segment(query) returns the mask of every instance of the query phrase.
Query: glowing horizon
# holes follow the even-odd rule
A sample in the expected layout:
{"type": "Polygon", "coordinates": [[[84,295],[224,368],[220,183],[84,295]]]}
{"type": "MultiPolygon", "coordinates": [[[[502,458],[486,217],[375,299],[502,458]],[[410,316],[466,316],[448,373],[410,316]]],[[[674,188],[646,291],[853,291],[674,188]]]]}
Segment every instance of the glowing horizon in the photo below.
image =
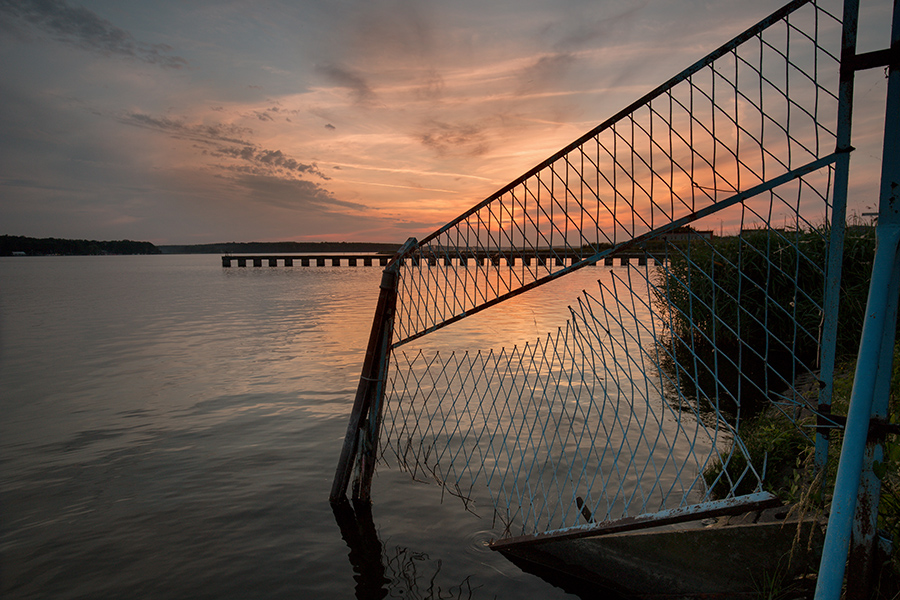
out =
{"type": "MultiPolygon", "coordinates": [[[[13,34],[0,39],[5,64],[18,65],[5,76],[0,149],[1,233],[39,237],[148,240],[162,245],[227,241],[402,241],[411,236],[421,238],[470,208],[669,77],[780,6],[781,0],[750,6],[736,0],[724,0],[717,11],[698,10],[699,3],[687,0],[674,4],[657,0],[626,9],[612,2],[564,5],[536,0],[523,5],[389,1],[348,5],[343,11],[321,11],[313,4],[287,7],[270,0],[243,11],[212,2],[161,7],[151,16],[136,2],[121,2],[115,11],[98,2],[44,4],[27,0],[0,9],[0,25],[13,34]]],[[[859,85],[856,154],[859,206],[876,200],[869,183],[881,151],[877,115],[883,113],[883,84],[874,77],[859,85]]],[[[862,33],[881,26],[887,5],[873,7],[862,14],[862,33]]],[[[677,193],[688,194],[683,181],[677,193]]]]}

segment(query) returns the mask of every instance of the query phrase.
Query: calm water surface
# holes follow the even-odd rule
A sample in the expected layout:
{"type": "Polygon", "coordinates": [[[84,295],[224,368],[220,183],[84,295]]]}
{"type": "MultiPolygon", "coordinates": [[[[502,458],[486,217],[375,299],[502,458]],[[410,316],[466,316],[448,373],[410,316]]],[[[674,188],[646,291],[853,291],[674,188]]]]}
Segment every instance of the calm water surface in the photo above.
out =
{"type": "MultiPolygon", "coordinates": [[[[484,546],[494,535],[488,515],[476,518],[431,485],[413,482],[405,474],[381,468],[373,486],[372,518],[344,523],[327,501],[368,334],[380,276],[380,268],[221,268],[217,256],[0,258],[0,595],[4,598],[521,598],[552,599],[572,596],[522,571],[484,546]]],[[[542,310],[539,295],[480,323],[463,321],[453,336],[485,348],[512,332],[531,340],[566,315],[542,310]]],[[[565,280],[571,297],[598,276],[585,272],[565,280]]]]}

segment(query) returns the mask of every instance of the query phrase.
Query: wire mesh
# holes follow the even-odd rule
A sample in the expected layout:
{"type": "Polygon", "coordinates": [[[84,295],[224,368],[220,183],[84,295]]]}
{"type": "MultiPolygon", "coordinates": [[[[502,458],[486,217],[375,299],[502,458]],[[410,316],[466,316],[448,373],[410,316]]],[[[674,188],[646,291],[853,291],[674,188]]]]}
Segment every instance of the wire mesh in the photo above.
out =
{"type": "Polygon", "coordinates": [[[437,481],[474,511],[487,504],[505,535],[534,533],[668,509],[762,490],[766,464],[754,464],[740,436],[742,416],[770,404],[806,429],[817,409],[816,397],[799,382],[817,380],[828,262],[837,99],[840,20],[818,2],[797,1],[790,4],[657,89],[419,243],[401,259],[391,361],[387,384],[381,455],[420,477],[437,481]],[[440,350],[428,334],[587,265],[608,262],[626,251],[654,258],[644,265],[603,271],[596,289],[584,292],[571,306],[566,324],[533,342],[488,351],[440,350]],[[714,236],[726,223],[734,235],[714,236]]]}
{"type": "Polygon", "coordinates": [[[425,239],[403,264],[394,337],[396,346],[587,263],[607,253],[665,229],[703,209],[715,207],[735,195],[828,156],[835,148],[835,130],[840,32],[839,20],[815,2],[795,2],[674,78],[425,239]]]}

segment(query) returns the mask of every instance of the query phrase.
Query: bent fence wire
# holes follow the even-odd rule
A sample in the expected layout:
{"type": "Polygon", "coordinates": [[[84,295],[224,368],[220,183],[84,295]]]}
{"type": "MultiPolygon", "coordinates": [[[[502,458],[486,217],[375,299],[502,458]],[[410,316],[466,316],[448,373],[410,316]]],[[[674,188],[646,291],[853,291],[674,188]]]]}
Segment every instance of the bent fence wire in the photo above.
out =
{"type": "MultiPolygon", "coordinates": [[[[765,465],[753,465],[739,435],[742,410],[753,410],[749,404],[769,401],[791,417],[816,411],[817,396],[810,396],[802,383],[819,376],[816,362],[825,274],[822,267],[828,232],[824,227],[799,228],[796,218],[787,229],[780,217],[777,228],[752,229],[723,245],[720,241],[698,238],[689,243],[665,242],[658,249],[656,265],[604,268],[595,289],[586,291],[570,306],[570,319],[555,332],[524,346],[477,352],[431,350],[424,341],[415,348],[394,350],[386,397],[382,454],[418,478],[438,481],[476,513],[493,517],[506,535],[534,533],[648,513],[761,490],[765,465]],[[759,287],[759,269],[775,275],[770,289],[759,287]],[[711,471],[713,465],[735,462],[740,468],[711,471]]],[[[820,209],[828,208],[828,199],[802,179],[790,186],[789,198],[773,191],[742,204],[742,212],[758,226],[758,217],[806,194],[817,196],[820,209]]],[[[819,184],[828,188],[828,169],[819,184]]]]}
{"type": "Polygon", "coordinates": [[[819,358],[826,304],[828,254],[841,251],[841,228],[830,228],[832,217],[843,220],[843,199],[834,202],[841,19],[818,2],[796,0],[736,38],[406,251],[401,257],[379,454],[419,477],[437,481],[474,511],[491,513],[506,535],[533,533],[669,509],[761,491],[766,464],[753,464],[740,436],[743,415],[769,402],[806,428],[819,400],[797,382],[820,381],[819,358]],[[628,253],[653,257],[646,264],[597,270],[599,282],[570,303],[568,322],[536,341],[488,351],[439,350],[442,328],[573,271],[628,253]],[[713,235],[727,223],[732,236],[713,235]]]}

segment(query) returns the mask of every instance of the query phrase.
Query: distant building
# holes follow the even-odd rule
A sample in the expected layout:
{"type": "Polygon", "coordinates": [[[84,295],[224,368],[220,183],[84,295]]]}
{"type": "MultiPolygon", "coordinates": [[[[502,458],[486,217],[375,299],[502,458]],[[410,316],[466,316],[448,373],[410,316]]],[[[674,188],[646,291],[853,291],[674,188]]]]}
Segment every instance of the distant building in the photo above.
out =
{"type": "Polygon", "coordinates": [[[684,242],[699,239],[712,240],[714,236],[712,230],[701,231],[699,230],[686,231],[674,232],[663,235],[661,238],[668,242],[684,242]]]}

